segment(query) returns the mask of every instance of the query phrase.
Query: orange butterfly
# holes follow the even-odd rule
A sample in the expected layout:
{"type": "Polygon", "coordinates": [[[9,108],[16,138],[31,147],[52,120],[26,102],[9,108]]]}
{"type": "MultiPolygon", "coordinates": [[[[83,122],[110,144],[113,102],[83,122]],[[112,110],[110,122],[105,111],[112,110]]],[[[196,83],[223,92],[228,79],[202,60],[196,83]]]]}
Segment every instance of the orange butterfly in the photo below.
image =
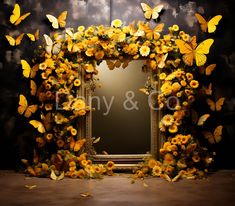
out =
{"type": "Polygon", "coordinates": [[[164,27],[164,23],[160,23],[162,24],[158,24],[153,30],[147,25],[149,24],[144,24],[140,25],[140,30],[143,30],[145,34],[147,39],[152,40],[152,39],[157,40],[160,38],[160,31],[161,33],[164,27]]]}
{"type": "Polygon", "coordinates": [[[204,125],[204,124],[206,121],[210,116],[210,114],[205,114],[201,116],[198,121],[197,125],[200,126],[204,125]]]}
{"type": "Polygon", "coordinates": [[[14,9],[11,16],[10,17],[10,22],[16,26],[20,24],[21,22],[22,21],[30,15],[31,13],[29,12],[21,16],[20,12],[20,8],[19,4],[15,4],[14,9]]]}
{"type": "Polygon", "coordinates": [[[208,87],[209,88],[203,87],[204,94],[205,93],[207,95],[212,95],[212,83],[210,83],[208,87]]]}
{"type": "Polygon", "coordinates": [[[209,50],[214,41],[213,39],[207,39],[202,42],[197,46],[196,41],[196,37],[193,37],[193,41],[189,42],[191,43],[186,43],[186,42],[180,39],[175,40],[175,42],[179,49],[181,54],[183,54],[183,60],[186,65],[191,66],[193,65],[193,60],[195,59],[197,67],[198,66],[203,66],[206,62],[207,59],[206,54],[210,53],[209,52],[209,50]]]}
{"type": "Polygon", "coordinates": [[[222,107],[224,103],[225,99],[223,96],[222,98],[221,98],[215,102],[210,99],[207,99],[206,101],[208,105],[209,105],[211,110],[214,111],[221,111],[222,107]]]}
{"type": "Polygon", "coordinates": [[[203,134],[205,138],[209,141],[209,143],[213,144],[218,143],[221,141],[222,137],[222,131],[223,127],[224,126],[220,125],[216,127],[213,133],[213,135],[211,132],[207,131],[203,131],[203,134]]]}
{"type": "Polygon", "coordinates": [[[86,139],[85,138],[75,141],[73,138],[70,142],[70,149],[76,152],[80,150],[83,146],[86,141],[86,139]]]}
{"type": "Polygon", "coordinates": [[[52,127],[52,114],[53,113],[49,112],[45,115],[42,114],[41,117],[43,124],[43,125],[48,132],[52,127]]]}
{"type": "Polygon", "coordinates": [[[18,109],[18,113],[22,115],[23,113],[24,115],[24,116],[28,118],[29,117],[34,113],[35,113],[38,107],[37,105],[32,105],[28,106],[28,104],[27,100],[24,95],[20,94],[19,104],[18,109]]]}
{"type": "Polygon", "coordinates": [[[30,90],[31,88],[30,92],[32,96],[35,96],[37,91],[37,87],[36,83],[32,80],[30,80],[30,90]]]}
{"type": "Polygon", "coordinates": [[[40,122],[36,120],[32,120],[28,122],[32,125],[32,126],[38,130],[38,132],[43,133],[47,132],[46,131],[44,125],[40,122]]]}

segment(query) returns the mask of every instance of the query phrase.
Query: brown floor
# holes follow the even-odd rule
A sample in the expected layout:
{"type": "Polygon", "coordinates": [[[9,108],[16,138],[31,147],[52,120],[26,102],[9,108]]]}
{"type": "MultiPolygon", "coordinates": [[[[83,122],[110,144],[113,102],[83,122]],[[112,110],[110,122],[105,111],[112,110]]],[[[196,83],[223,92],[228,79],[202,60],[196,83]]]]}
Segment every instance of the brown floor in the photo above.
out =
{"type": "Polygon", "coordinates": [[[0,171],[0,206],[7,206],[13,205],[20,206],[36,206],[40,205],[47,206],[51,205],[60,206],[60,205],[67,206],[73,205],[80,206],[159,206],[195,206],[206,206],[210,205],[217,206],[230,206],[235,205],[235,171],[230,171],[224,170],[215,173],[203,180],[184,180],[174,183],[170,183],[158,178],[148,178],[143,181],[139,180],[135,183],[131,185],[131,180],[128,175],[120,174],[113,177],[105,177],[101,180],[88,180],[72,179],[66,178],[61,181],[55,181],[45,178],[27,178],[22,174],[15,173],[10,171],[0,171]],[[32,189],[25,188],[25,185],[37,185],[32,189]],[[81,196],[87,193],[91,194],[90,198],[81,196]]]}

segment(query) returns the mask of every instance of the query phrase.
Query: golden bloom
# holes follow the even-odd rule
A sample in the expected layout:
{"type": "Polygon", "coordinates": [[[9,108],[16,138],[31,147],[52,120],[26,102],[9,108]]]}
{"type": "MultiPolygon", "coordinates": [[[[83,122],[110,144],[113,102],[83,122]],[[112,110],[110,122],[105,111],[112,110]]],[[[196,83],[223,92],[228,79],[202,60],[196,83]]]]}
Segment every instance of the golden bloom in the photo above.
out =
{"type": "Polygon", "coordinates": [[[73,103],[72,108],[76,110],[85,109],[86,106],[84,101],[82,99],[78,99],[73,103]]]}
{"type": "Polygon", "coordinates": [[[179,26],[175,24],[172,26],[172,30],[174,31],[178,31],[179,30],[179,26]]]}
{"type": "Polygon", "coordinates": [[[186,77],[189,81],[193,79],[194,78],[192,73],[186,73],[186,77]]]}
{"type": "Polygon", "coordinates": [[[94,72],[94,68],[92,64],[85,64],[84,67],[86,71],[86,72],[90,73],[94,72]]]}
{"type": "Polygon", "coordinates": [[[97,51],[95,54],[95,58],[98,60],[104,59],[103,58],[105,54],[103,50],[99,50],[101,51],[97,51]]]}
{"type": "Polygon", "coordinates": [[[182,39],[187,42],[188,41],[189,41],[190,36],[188,34],[184,34],[183,36],[182,34],[182,39]]]}
{"type": "Polygon", "coordinates": [[[156,70],[157,65],[156,61],[152,60],[150,62],[150,68],[154,70],[155,68],[156,70]]]}
{"type": "Polygon", "coordinates": [[[56,140],[58,141],[56,142],[58,147],[61,148],[63,147],[65,143],[64,142],[63,140],[59,139],[60,140],[56,140]]]}
{"type": "Polygon", "coordinates": [[[80,26],[77,28],[78,32],[82,32],[81,33],[85,30],[85,27],[84,26],[80,26]]]}
{"type": "Polygon", "coordinates": [[[165,125],[161,122],[159,122],[159,127],[160,131],[165,132],[166,130],[166,129],[165,125]]]}
{"type": "Polygon", "coordinates": [[[138,46],[136,44],[132,43],[130,44],[125,46],[123,49],[124,52],[131,55],[136,55],[138,51],[138,46]]]}
{"type": "Polygon", "coordinates": [[[140,51],[141,56],[148,56],[150,52],[150,48],[147,46],[141,46],[139,51],[140,51]]]}
{"type": "Polygon", "coordinates": [[[87,164],[87,159],[86,161],[85,159],[81,161],[81,164],[84,168],[87,164]]]}
{"type": "Polygon", "coordinates": [[[111,26],[116,28],[121,27],[123,23],[122,22],[120,19],[116,19],[111,22],[111,26]]]}
{"type": "Polygon", "coordinates": [[[166,82],[161,86],[161,90],[164,94],[165,95],[170,95],[172,92],[171,82],[168,81],[166,82]]]}
{"type": "Polygon", "coordinates": [[[54,136],[50,133],[49,132],[46,136],[46,140],[49,141],[51,141],[53,137],[54,136]]]}
{"type": "Polygon", "coordinates": [[[173,155],[169,153],[168,153],[166,154],[165,154],[164,158],[163,163],[167,165],[171,164],[171,165],[175,164],[175,160],[173,155]]]}
{"type": "Polygon", "coordinates": [[[185,135],[181,137],[181,142],[182,144],[186,144],[190,138],[192,136],[188,135],[185,135]]]}
{"type": "Polygon", "coordinates": [[[175,145],[176,144],[178,144],[178,140],[175,136],[173,139],[172,137],[171,143],[175,145]]]}
{"type": "Polygon", "coordinates": [[[39,69],[41,70],[45,70],[47,68],[47,64],[44,62],[40,64],[39,65],[39,69]]]}
{"type": "Polygon", "coordinates": [[[46,143],[44,139],[40,137],[38,137],[37,136],[36,141],[38,145],[38,147],[43,147],[45,144],[46,143]]]}
{"type": "Polygon", "coordinates": [[[187,167],[187,165],[185,159],[181,159],[177,161],[177,166],[181,169],[183,169],[187,167]]]}
{"type": "Polygon", "coordinates": [[[152,159],[151,158],[148,162],[149,169],[150,168],[154,168],[154,167],[156,164],[156,160],[152,159]]]}
{"type": "Polygon", "coordinates": [[[181,85],[177,82],[175,82],[172,84],[172,88],[173,92],[176,92],[180,90],[181,89],[181,85]]]}
{"type": "Polygon", "coordinates": [[[113,161],[108,161],[106,164],[106,168],[109,170],[113,170],[114,166],[115,166],[113,161]]]}
{"type": "Polygon", "coordinates": [[[76,164],[75,161],[71,161],[70,163],[69,161],[69,167],[73,167],[77,165],[76,164]]]}
{"type": "Polygon", "coordinates": [[[155,165],[153,168],[152,172],[153,174],[153,176],[160,176],[162,172],[162,168],[159,166],[155,165]]]}
{"type": "Polygon", "coordinates": [[[74,128],[73,127],[70,131],[73,136],[75,136],[77,134],[77,130],[74,128]]]}
{"type": "Polygon", "coordinates": [[[77,87],[81,85],[81,81],[79,79],[75,79],[73,83],[75,87],[76,85],[77,87]]]}
{"type": "Polygon", "coordinates": [[[165,168],[165,173],[167,174],[171,174],[173,171],[174,169],[175,168],[169,165],[165,168]]]}
{"type": "Polygon", "coordinates": [[[197,153],[196,155],[193,155],[192,160],[196,163],[200,161],[200,157],[197,153]]]}
{"type": "Polygon", "coordinates": [[[169,126],[168,131],[171,133],[176,133],[178,130],[178,128],[176,124],[173,124],[169,126]]]}
{"type": "Polygon", "coordinates": [[[162,122],[165,126],[169,126],[173,124],[174,120],[173,115],[168,114],[164,116],[161,121],[162,121],[162,122]]]}
{"type": "Polygon", "coordinates": [[[81,178],[85,177],[86,173],[83,169],[79,169],[77,173],[77,177],[80,178],[81,178]]]}
{"type": "Polygon", "coordinates": [[[90,57],[94,55],[95,51],[94,48],[88,48],[85,53],[86,55],[90,57]]]}
{"type": "Polygon", "coordinates": [[[181,85],[185,87],[187,84],[185,80],[181,80],[180,83],[181,85]]]}
{"type": "Polygon", "coordinates": [[[166,73],[160,73],[159,78],[160,80],[164,80],[166,77],[166,73]]]}
{"type": "Polygon", "coordinates": [[[48,111],[52,110],[53,106],[53,104],[51,104],[47,103],[46,105],[45,103],[45,110],[48,111]]]}
{"type": "Polygon", "coordinates": [[[184,31],[180,31],[179,34],[181,37],[186,33],[184,31]]]}
{"type": "Polygon", "coordinates": [[[123,42],[126,38],[126,34],[124,33],[120,33],[119,35],[118,33],[118,37],[117,41],[119,42],[123,42]]]}
{"type": "Polygon", "coordinates": [[[190,82],[190,86],[193,88],[197,88],[199,85],[198,81],[197,80],[193,80],[190,82]]]}

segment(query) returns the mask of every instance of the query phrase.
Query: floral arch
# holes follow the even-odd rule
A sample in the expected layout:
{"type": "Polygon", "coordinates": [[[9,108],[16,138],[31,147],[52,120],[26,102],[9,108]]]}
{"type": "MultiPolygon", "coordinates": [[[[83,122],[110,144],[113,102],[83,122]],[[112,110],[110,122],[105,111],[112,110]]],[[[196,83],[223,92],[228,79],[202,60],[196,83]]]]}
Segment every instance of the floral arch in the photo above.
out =
{"type": "MultiPolygon", "coordinates": [[[[111,27],[99,26],[91,26],[87,28],[80,26],[75,30],[68,28],[60,32],[56,32],[51,37],[44,35],[45,42],[44,46],[38,49],[35,57],[30,64],[25,60],[21,60],[24,77],[30,81],[30,95],[20,94],[18,112],[27,118],[30,125],[34,127],[36,132],[35,139],[36,144],[33,162],[23,160],[27,167],[26,171],[33,176],[50,176],[54,179],[62,178],[63,175],[75,178],[94,178],[99,177],[103,174],[111,174],[115,164],[110,161],[105,165],[93,163],[91,157],[86,152],[86,146],[95,144],[99,140],[90,138],[84,138],[78,130],[85,116],[92,110],[84,100],[76,97],[85,95],[81,87],[88,84],[94,90],[96,83],[95,77],[98,73],[95,66],[105,59],[110,69],[121,66],[125,68],[130,60],[146,59],[144,69],[150,70],[153,74],[153,78],[149,79],[141,90],[148,95],[157,88],[156,81],[161,82],[160,93],[157,98],[158,104],[162,111],[162,118],[159,124],[159,129],[164,135],[164,143],[160,150],[161,158],[157,160],[152,157],[143,161],[135,172],[134,177],[143,177],[148,175],[159,176],[170,181],[175,181],[182,177],[191,179],[204,176],[208,167],[213,161],[213,154],[208,143],[214,144],[218,142],[222,132],[222,125],[217,126],[213,135],[205,126],[211,114],[196,111],[198,102],[202,99],[209,99],[212,94],[211,84],[203,86],[205,77],[209,76],[213,70],[204,67],[205,63],[204,59],[197,59],[192,53],[198,49],[196,38],[180,30],[179,25],[174,25],[168,28],[169,33],[162,35],[164,24],[159,24],[153,29],[145,22],[134,23],[124,26],[121,20],[113,20],[111,27]],[[172,101],[168,99],[172,96],[176,97],[178,101],[172,101]],[[192,52],[184,51],[185,47],[192,52]]],[[[203,42],[205,52],[203,56],[207,55],[213,42],[203,42]]],[[[213,107],[212,103],[208,104],[213,107]]]]}

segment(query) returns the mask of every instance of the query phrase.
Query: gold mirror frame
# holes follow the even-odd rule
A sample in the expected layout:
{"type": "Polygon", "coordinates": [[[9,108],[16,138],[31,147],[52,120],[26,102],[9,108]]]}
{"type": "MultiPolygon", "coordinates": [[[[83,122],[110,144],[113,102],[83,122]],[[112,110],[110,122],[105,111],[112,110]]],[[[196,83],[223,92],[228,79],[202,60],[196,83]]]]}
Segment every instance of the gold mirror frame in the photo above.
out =
{"type": "MultiPolygon", "coordinates": [[[[143,161],[143,159],[154,157],[154,158],[159,159],[159,151],[163,143],[162,138],[158,125],[161,118],[161,111],[150,108],[150,130],[151,135],[150,144],[150,154],[111,154],[103,155],[94,154],[94,150],[93,145],[88,143],[86,150],[89,155],[92,156],[94,162],[99,163],[106,163],[107,161],[111,161],[115,162],[115,168],[119,170],[128,170],[132,169],[137,168],[138,164],[143,161]]],[[[79,126],[79,135],[88,139],[92,137],[92,110],[83,118],[79,126]]],[[[82,78],[81,91],[79,95],[83,96],[88,104],[90,96],[91,97],[93,92],[90,88],[86,87],[85,73],[86,72],[82,71],[82,78]]],[[[160,82],[159,82],[156,89],[158,91],[160,91],[160,82]]],[[[150,75],[153,76],[153,71],[150,75]]]]}

